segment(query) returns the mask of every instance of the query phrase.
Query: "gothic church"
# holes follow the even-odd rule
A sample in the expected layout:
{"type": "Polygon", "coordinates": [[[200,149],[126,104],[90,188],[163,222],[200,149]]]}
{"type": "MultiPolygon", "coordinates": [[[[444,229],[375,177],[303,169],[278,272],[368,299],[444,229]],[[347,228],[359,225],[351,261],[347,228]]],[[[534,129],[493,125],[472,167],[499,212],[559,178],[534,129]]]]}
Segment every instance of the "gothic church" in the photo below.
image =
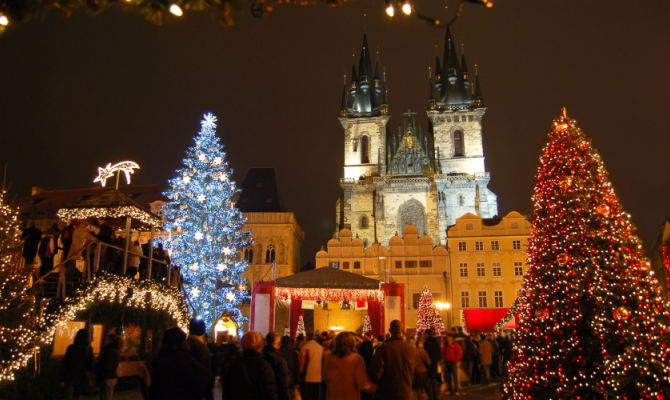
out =
{"type": "Polygon", "coordinates": [[[414,114],[410,111],[403,113],[403,124],[395,133],[389,126],[390,117],[385,74],[381,77],[378,61],[373,71],[367,39],[364,35],[358,70],[354,64],[350,83],[343,88],[340,116],[339,120],[344,130],[344,175],[340,180],[342,193],[336,207],[336,231],[347,228],[362,239],[366,246],[377,242],[387,246],[390,238],[402,232],[405,226],[411,224],[417,227],[419,235],[430,236],[434,243],[446,244],[447,227],[454,224],[457,218],[469,212],[483,218],[492,218],[498,214],[497,197],[488,187],[490,177],[485,168],[482,137],[482,119],[486,111],[476,69],[473,82],[470,78],[464,54],[458,59],[451,32],[447,29],[442,60],[436,57],[435,75],[430,78],[430,93],[427,104],[428,127],[425,132],[415,122],[414,114]]]}

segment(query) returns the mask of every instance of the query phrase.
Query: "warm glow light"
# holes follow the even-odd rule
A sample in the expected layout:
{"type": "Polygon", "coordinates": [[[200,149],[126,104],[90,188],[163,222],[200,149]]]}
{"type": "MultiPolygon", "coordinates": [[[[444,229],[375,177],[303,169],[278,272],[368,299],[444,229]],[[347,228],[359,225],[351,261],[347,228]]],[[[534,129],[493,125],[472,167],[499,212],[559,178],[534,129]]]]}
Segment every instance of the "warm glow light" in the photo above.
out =
{"type": "Polygon", "coordinates": [[[331,331],[343,331],[344,329],[344,327],[342,326],[330,326],[329,329],[331,331]]]}
{"type": "Polygon", "coordinates": [[[6,26],[10,23],[9,22],[8,18],[4,15],[0,15],[0,25],[2,26],[6,26]]]}
{"type": "Polygon", "coordinates": [[[412,12],[412,6],[410,2],[409,1],[405,1],[402,6],[402,11],[404,14],[409,16],[412,12]]]}
{"type": "Polygon", "coordinates": [[[435,302],[434,304],[437,309],[442,310],[447,310],[451,308],[451,304],[448,302],[435,302]]]}
{"type": "Polygon", "coordinates": [[[174,3],[170,5],[169,10],[172,14],[178,17],[180,17],[183,15],[183,11],[180,6],[175,3],[174,3]]]}
{"type": "Polygon", "coordinates": [[[488,8],[492,8],[494,4],[493,3],[492,1],[487,1],[485,5],[488,8]]]}
{"type": "Polygon", "coordinates": [[[104,167],[98,167],[98,175],[93,182],[100,182],[103,188],[106,184],[107,179],[113,177],[115,173],[123,172],[125,174],[128,185],[131,182],[130,175],[133,174],[135,169],[140,169],[139,165],[135,162],[131,161],[122,161],[112,166],[110,162],[104,167]]]}
{"type": "Polygon", "coordinates": [[[393,17],[395,13],[395,10],[393,5],[389,3],[386,8],[385,10],[386,14],[390,17],[393,17]]]}

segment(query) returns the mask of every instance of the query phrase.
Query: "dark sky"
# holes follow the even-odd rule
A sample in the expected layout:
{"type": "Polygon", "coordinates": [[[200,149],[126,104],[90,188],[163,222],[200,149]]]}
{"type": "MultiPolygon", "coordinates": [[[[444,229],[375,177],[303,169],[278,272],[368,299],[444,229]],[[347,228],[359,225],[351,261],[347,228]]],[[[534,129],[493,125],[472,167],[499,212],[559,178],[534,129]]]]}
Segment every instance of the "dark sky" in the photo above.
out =
{"type": "MultiPolygon", "coordinates": [[[[202,113],[209,110],[219,116],[219,129],[238,183],[250,167],[276,167],[283,208],[295,212],[307,235],[302,262],[311,261],[316,250],[329,239],[334,227],[338,180],[342,173],[343,132],[337,119],[343,74],[351,71],[352,49],[359,51],[363,32],[367,31],[370,47],[379,50],[388,75],[393,130],[397,129],[402,111],[411,108],[421,112],[420,124],[426,127],[427,66],[434,64],[437,44],[441,55],[444,33],[414,18],[385,19],[381,1],[356,1],[339,8],[281,6],[263,20],[249,17],[246,5],[239,8],[236,26],[225,29],[213,13],[189,14],[160,28],[149,24],[139,16],[113,9],[96,16],[80,14],[67,19],[53,13],[13,27],[0,38],[0,162],[8,162],[13,196],[27,196],[32,185],[55,189],[89,187],[98,167],[109,161],[135,160],[143,167],[133,178],[136,183],[162,183],[172,176],[198,129],[202,113]]],[[[469,64],[479,63],[481,83],[488,109],[483,123],[486,163],[502,215],[514,209],[527,214],[539,154],[551,122],[564,104],[600,151],[618,193],[647,246],[656,235],[658,225],[668,216],[670,135],[667,126],[670,86],[670,3],[666,0],[624,1],[509,1],[499,0],[492,9],[469,5],[452,29],[456,42],[464,42],[469,64]]],[[[424,0],[416,6],[432,16],[447,17],[438,2],[424,0]]]]}

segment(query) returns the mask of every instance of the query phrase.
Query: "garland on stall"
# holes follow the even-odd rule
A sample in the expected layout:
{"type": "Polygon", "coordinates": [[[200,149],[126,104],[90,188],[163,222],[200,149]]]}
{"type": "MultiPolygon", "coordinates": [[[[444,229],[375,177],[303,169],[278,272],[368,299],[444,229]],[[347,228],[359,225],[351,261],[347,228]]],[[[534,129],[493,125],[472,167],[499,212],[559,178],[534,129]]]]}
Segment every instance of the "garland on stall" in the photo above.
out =
{"type": "Polygon", "coordinates": [[[341,301],[367,301],[369,296],[383,301],[383,291],[376,289],[339,289],[317,288],[304,288],[282,287],[275,287],[275,296],[279,299],[284,300],[288,300],[292,298],[299,298],[303,300],[341,301]]]}
{"type": "Polygon", "coordinates": [[[512,305],[509,311],[499,322],[495,324],[495,331],[501,331],[506,324],[514,318],[517,312],[518,302],[518,298],[517,298],[512,305]]]}
{"type": "Polygon", "coordinates": [[[57,329],[76,318],[77,314],[97,302],[122,303],[125,307],[141,309],[149,308],[155,311],[163,311],[170,315],[181,330],[187,331],[190,317],[183,298],[177,289],[163,285],[151,280],[136,281],[131,278],[107,273],[103,273],[75,296],[71,298],[55,312],[44,317],[40,324],[39,341],[43,344],[50,344],[57,329]]]}

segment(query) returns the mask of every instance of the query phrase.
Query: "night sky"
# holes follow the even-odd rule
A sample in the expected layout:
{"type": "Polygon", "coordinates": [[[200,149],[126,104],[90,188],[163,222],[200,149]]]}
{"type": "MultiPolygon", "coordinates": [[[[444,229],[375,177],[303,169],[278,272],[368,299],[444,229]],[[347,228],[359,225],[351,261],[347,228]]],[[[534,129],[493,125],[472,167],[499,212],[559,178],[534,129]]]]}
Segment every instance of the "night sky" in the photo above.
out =
{"type": "MultiPolygon", "coordinates": [[[[367,32],[371,50],[379,50],[387,72],[393,132],[402,121],[400,113],[410,108],[420,112],[418,123],[426,128],[427,70],[444,44],[444,32],[414,18],[385,18],[382,1],[356,1],[339,8],[282,6],[261,20],[250,17],[246,3],[237,11],[236,26],[224,28],[214,13],[191,13],[162,27],[153,26],[137,15],[112,8],[97,16],[81,13],[67,19],[53,12],[13,27],[0,37],[0,163],[8,162],[12,197],[27,196],[34,185],[49,189],[90,187],[100,165],[128,159],[137,161],[143,168],[133,176],[135,184],[165,183],[173,174],[198,130],[202,113],[209,110],[219,117],[219,131],[239,184],[250,167],[276,167],[282,208],[295,212],[306,234],[302,263],[313,260],[314,252],[329,239],[334,229],[338,179],[342,175],[343,135],[338,118],[343,73],[351,73],[352,49],[359,53],[363,32],[367,32]]],[[[493,191],[498,194],[500,212],[531,212],[530,198],[540,150],[553,119],[565,105],[601,153],[616,190],[648,247],[668,214],[670,133],[667,127],[670,86],[670,4],[667,0],[623,1],[498,1],[491,10],[469,4],[452,29],[455,41],[464,43],[468,63],[480,65],[480,80],[488,110],[484,120],[484,149],[493,191]]],[[[437,1],[424,1],[416,6],[425,14],[446,19],[458,2],[450,0],[446,12],[437,1]]]]}

